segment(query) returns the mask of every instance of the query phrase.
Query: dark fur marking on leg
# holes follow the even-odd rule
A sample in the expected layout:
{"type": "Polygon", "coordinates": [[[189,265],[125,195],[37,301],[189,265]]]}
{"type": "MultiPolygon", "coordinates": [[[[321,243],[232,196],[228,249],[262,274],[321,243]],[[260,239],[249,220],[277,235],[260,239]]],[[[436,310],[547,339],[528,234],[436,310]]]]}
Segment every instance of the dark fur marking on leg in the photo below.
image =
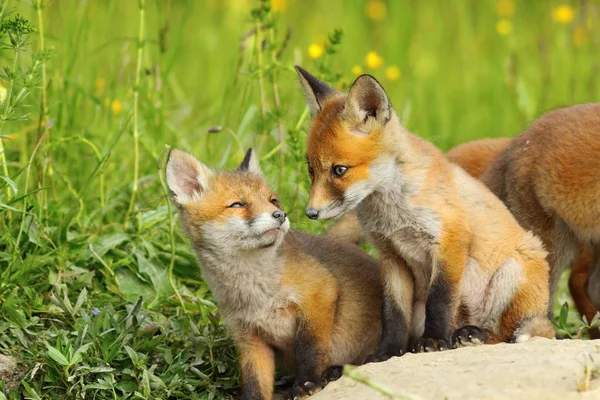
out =
{"type": "Polygon", "coordinates": [[[261,391],[259,381],[255,371],[248,366],[244,368],[243,374],[242,391],[241,400],[261,400],[266,399],[261,391]]]}
{"type": "Polygon", "coordinates": [[[451,322],[453,318],[453,289],[448,282],[444,280],[442,276],[438,276],[432,285],[426,303],[426,313],[425,326],[423,338],[440,339],[448,341],[450,337],[451,322]]]}
{"type": "Polygon", "coordinates": [[[312,334],[309,327],[305,324],[301,323],[298,329],[296,340],[295,356],[296,374],[296,378],[292,388],[287,393],[285,399],[293,399],[298,398],[315,393],[316,391],[320,389],[321,375],[324,368],[323,361],[326,356],[321,348],[319,348],[317,339],[312,334]]]}
{"type": "Polygon", "coordinates": [[[393,356],[399,356],[403,354],[406,348],[408,339],[408,323],[405,316],[397,306],[393,298],[384,293],[382,312],[382,340],[377,354],[367,357],[366,362],[373,362],[384,361],[393,356]]]}

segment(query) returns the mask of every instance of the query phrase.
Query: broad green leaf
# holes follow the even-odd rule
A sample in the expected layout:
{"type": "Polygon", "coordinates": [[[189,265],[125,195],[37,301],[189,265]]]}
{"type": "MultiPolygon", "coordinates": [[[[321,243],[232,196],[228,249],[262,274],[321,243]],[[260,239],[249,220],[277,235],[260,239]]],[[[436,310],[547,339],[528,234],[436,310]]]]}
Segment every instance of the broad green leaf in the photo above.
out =
{"type": "Polygon", "coordinates": [[[48,344],[46,344],[46,345],[48,349],[48,354],[54,361],[63,366],[68,366],[69,362],[65,356],[57,349],[53,347],[48,344]]]}

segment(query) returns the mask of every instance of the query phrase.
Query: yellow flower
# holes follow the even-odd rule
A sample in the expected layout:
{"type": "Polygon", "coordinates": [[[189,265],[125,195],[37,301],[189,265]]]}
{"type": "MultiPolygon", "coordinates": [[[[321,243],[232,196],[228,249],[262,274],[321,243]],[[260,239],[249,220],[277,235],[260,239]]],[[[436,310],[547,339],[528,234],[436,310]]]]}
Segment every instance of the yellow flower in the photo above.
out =
{"type": "Polygon", "coordinates": [[[401,73],[400,69],[396,66],[390,66],[386,68],[386,76],[388,80],[393,81],[397,80],[401,77],[401,73]]]}
{"type": "Polygon", "coordinates": [[[361,66],[359,65],[355,65],[352,69],[352,73],[357,76],[362,74],[363,72],[363,70],[361,66]]]}
{"type": "Polygon", "coordinates": [[[496,29],[497,31],[500,35],[505,36],[511,33],[512,31],[512,24],[509,20],[503,19],[498,21],[496,25],[496,29]]]}
{"type": "Polygon", "coordinates": [[[122,108],[122,106],[121,102],[117,99],[114,99],[111,105],[111,110],[115,115],[119,114],[122,108]]]}
{"type": "Polygon", "coordinates": [[[577,26],[573,31],[573,43],[578,47],[583,45],[587,42],[588,36],[588,32],[585,27],[581,26],[577,26]]]}
{"type": "Polygon", "coordinates": [[[552,15],[553,20],[558,23],[563,24],[569,24],[574,18],[575,13],[573,9],[570,5],[561,5],[553,10],[552,15]]]}
{"type": "Polygon", "coordinates": [[[5,102],[7,95],[7,90],[4,86],[0,84],[0,104],[5,102]]]}
{"type": "Polygon", "coordinates": [[[324,51],[324,47],[318,44],[311,44],[308,49],[308,54],[311,59],[317,59],[323,55],[324,51]]]}
{"type": "Polygon", "coordinates": [[[367,16],[370,20],[375,21],[380,21],[384,19],[387,13],[387,9],[386,5],[383,1],[379,0],[371,0],[366,4],[365,11],[367,16]]]}
{"type": "Polygon", "coordinates": [[[95,85],[97,90],[102,90],[104,88],[105,84],[106,83],[104,78],[98,78],[97,80],[96,78],[95,85]]]}
{"type": "Polygon", "coordinates": [[[365,60],[366,66],[372,69],[378,69],[382,65],[384,60],[380,57],[378,53],[374,51],[370,51],[367,55],[365,60]]]}
{"type": "Polygon", "coordinates": [[[288,4],[288,0],[271,0],[271,8],[273,12],[278,13],[282,13],[287,10],[288,4]]]}
{"type": "Polygon", "coordinates": [[[498,0],[496,8],[497,13],[500,17],[507,18],[512,17],[515,13],[515,4],[514,0],[498,0]]]}

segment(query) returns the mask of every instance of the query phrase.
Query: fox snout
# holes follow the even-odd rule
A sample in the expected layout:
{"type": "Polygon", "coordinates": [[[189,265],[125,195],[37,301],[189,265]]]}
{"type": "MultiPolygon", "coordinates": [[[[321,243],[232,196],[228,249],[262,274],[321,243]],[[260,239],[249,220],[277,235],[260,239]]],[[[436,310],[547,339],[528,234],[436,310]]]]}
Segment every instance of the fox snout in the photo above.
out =
{"type": "Polygon", "coordinates": [[[272,217],[274,218],[282,224],[285,222],[287,215],[286,213],[280,210],[277,210],[272,213],[272,217]]]}
{"type": "Polygon", "coordinates": [[[310,207],[306,209],[306,216],[311,219],[316,220],[318,219],[319,211],[313,208],[310,208],[310,207]]]}

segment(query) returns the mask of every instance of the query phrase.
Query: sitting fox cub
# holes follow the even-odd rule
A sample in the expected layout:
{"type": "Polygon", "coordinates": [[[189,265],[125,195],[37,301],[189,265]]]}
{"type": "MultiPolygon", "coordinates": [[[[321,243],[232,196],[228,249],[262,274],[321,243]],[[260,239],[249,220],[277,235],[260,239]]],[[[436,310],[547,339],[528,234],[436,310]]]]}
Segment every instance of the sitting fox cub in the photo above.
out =
{"type": "Polygon", "coordinates": [[[167,182],[179,212],[181,223],[196,253],[206,279],[240,350],[243,399],[272,399],[276,356],[286,368],[295,372],[296,380],[288,396],[301,396],[317,389],[323,375],[326,380],[341,372],[340,366],[347,363],[361,363],[367,355],[376,351],[381,335],[380,309],[382,293],[376,261],[355,245],[331,239],[288,230],[290,224],[276,197],[261,174],[256,157],[251,148],[236,171],[214,172],[187,153],[176,149],[170,152],[166,170],[167,182]]]}
{"type": "Polygon", "coordinates": [[[472,336],[489,343],[501,341],[523,341],[534,335],[554,337],[553,328],[546,314],[549,296],[546,254],[539,240],[521,227],[499,199],[461,168],[451,163],[430,143],[408,132],[400,123],[383,88],[373,77],[366,75],[358,77],[347,94],[341,93],[297,66],[299,78],[313,118],[307,145],[307,163],[312,183],[306,215],[313,219],[334,219],[355,208],[363,231],[379,251],[384,290],[382,343],[374,361],[400,354],[415,340],[417,350],[437,350],[448,348],[453,329],[467,326],[455,333],[461,342],[472,336]]]}

